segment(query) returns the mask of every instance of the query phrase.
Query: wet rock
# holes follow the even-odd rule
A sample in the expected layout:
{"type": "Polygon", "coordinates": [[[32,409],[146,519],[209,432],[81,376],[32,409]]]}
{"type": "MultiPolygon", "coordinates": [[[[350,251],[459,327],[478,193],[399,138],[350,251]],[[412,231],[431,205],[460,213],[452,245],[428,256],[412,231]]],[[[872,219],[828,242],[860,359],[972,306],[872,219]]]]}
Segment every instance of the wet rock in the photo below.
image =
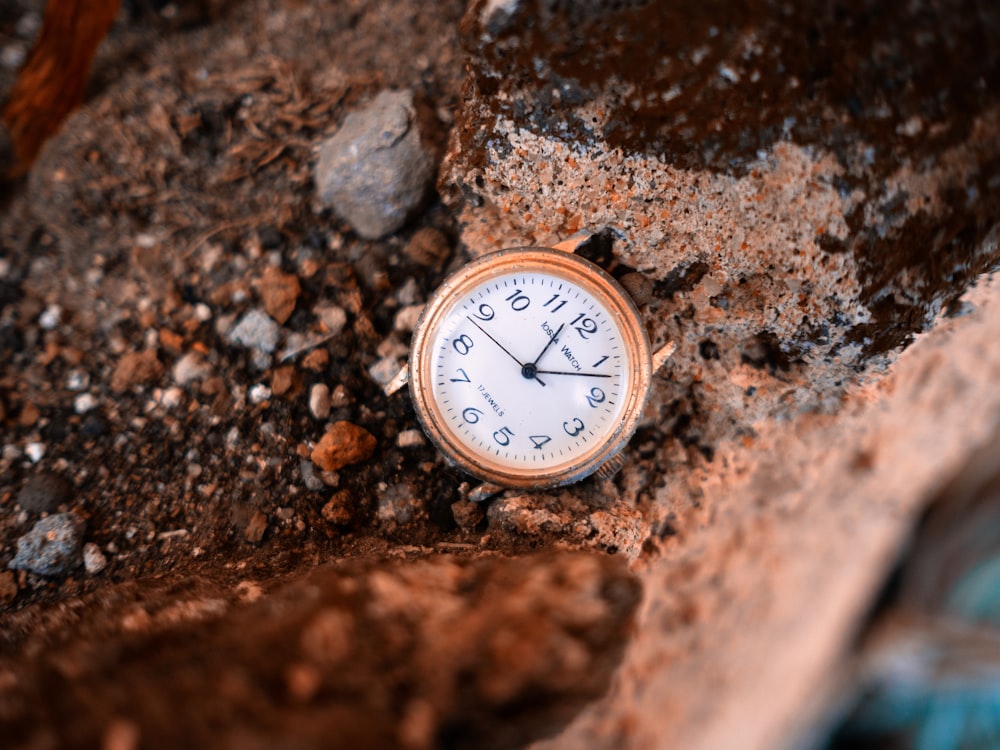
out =
{"type": "Polygon", "coordinates": [[[64,477],[56,473],[44,471],[30,477],[17,495],[17,503],[24,509],[33,513],[53,513],[60,504],[68,502],[72,496],[74,486],[64,477]]]}
{"type": "Polygon", "coordinates": [[[375,437],[362,427],[346,421],[338,421],[331,426],[312,451],[311,460],[324,471],[336,471],[348,465],[365,461],[373,455],[377,442],[375,437]]]}
{"type": "Polygon", "coordinates": [[[154,350],[147,350],[140,352],[128,352],[120,358],[112,374],[110,383],[112,390],[119,393],[124,392],[136,386],[148,385],[158,380],[162,375],[164,371],[163,365],[160,363],[154,350]]]}
{"type": "Polygon", "coordinates": [[[364,238],[377,239],[402,227],[411,211],[420,204],[433,177],[433,158],[422,142],[412,96],[408,91],[384,91],[365,107],[347,115],[339,131],[322,145],[314,178],[322,201],[330,206],[364,238]]]}
{"type": "Polygon", "coordinates": [[[82,563],[81,551],[84,521],[74,513],[62,513],[47,517],[37,522],[30,532],[17,540],[17,554],[8,564],[8,568],[30,571],[43,576],[59,576],[70,572],[82,563]]]}

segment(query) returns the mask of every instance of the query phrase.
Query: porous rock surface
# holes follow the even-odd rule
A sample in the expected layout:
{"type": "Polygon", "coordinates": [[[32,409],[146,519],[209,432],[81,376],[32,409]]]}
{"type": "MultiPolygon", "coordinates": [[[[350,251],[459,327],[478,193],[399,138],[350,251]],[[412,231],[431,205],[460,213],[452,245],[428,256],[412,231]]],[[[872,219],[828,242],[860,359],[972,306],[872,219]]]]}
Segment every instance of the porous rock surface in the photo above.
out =
{"type": "MultiPolygon", "coordinates": [[[[1000,28],[1000,10],[945,0],[913,8],[904,2],[806,3],[630,3],[479,2],[471,3],[463,23],[464,41],[471,55],[465,105],[458,115],[440,188],[462,215],[463,238],[473,254],[518,244],[548,245],[580,230],[604,231],[614,238],[617,275],[635,268],[653,280],[657,298],[645,310],[654,339],[679,343],[670,375],[708,419],[698,418],[683,440],[710,447],[736,422],[807,407],[831,411],[856,368],[885,366],[896,351],[952,304],[970,281],[1000,258],[994,226],[1000,206],[1000,95],[1000,55],[987,30],[1000,28]]],[[[678,419],[660,409],[657,424],[678,419]]]]}

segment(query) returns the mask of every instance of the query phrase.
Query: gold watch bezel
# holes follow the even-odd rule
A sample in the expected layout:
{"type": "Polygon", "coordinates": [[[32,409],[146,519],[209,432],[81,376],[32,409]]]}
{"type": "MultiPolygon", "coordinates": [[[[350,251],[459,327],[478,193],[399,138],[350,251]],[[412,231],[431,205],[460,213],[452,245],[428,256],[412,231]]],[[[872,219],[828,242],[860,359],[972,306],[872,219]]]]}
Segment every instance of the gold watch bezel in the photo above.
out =
{"type": "Polygon", "coordinates": [[[409,389],[414,408],[426,434],[448,461],[470,475],[504,487],[541,489],[574,483],[592,474],[623,449],[635,431],[649,395],[652,372],[651,349],[645,327],[633,301],[621,286],[601,268],[578,256],[552,248],[522,247],[497,251],[472,261],[445,280],[427,303],[415,328],[409,359],[409,389]],[[468,290],[503,273],[540,271],[558,274],[586,288],[613,315],[619,326],[630,361],[627,400],[606,441],[588,449],[576,458],[546,470],[516,469],[471,452],[454,436],[433,396],[430,346],[439,325],[468,290]]]}

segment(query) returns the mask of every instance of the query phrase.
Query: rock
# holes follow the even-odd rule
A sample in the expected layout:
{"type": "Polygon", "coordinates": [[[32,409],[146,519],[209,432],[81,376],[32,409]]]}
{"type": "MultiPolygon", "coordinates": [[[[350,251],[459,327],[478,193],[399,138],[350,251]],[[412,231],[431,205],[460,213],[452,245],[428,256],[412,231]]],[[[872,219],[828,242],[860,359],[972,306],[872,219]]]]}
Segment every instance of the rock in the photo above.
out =
{"type": "Polygon", "coordinates": [[[418,521],[426,519],[427,515],[423,499],[410,482],[404,481],[380,490],[378,494],[376,516],[381,526],[391,532],[397,530],[401,526],[405,526],[418,521]]]}
{"type": "Polygon", "coordinates": [[[254,352],[253,363],[254,367],[261,370],[271,366],[271,355],[276,349],[280,336],[280,325],[265,312],[259,309],[254,309],[244,315],[229,331],[226,335],[226,339],[231,345],[250,349],[254,352]]]}
{"type": "Polygon", "coordinates": [[[155,350],[148,349],[141,352],[128,352],[120,358],[112,374],[110,385],[113,391],[120,393],[124,392],[136,386],[148,385],[158,380],[162,375],[164,371],[163,365],[159,362],[155,350]]]}
{"type": "Polygon", "coordinates": [[[98,546],[91,542],[84,545],[83,552],[83,565],[88,575],[97,575],[105,569],[107,564],[107,559],[98,546]]]}
{"type": "Polygon", "coordinates": [[[29,533],[17,539],[17,554],[8,564],[10,569],[26,570],[44,576],[55,576],[67,574],[82,564],[81,545],[84,523],[80,517],[73,513],[62,513],[47,517],[37,522],[29,533]]]}
{"type": "Polygon", "coordinates": [[[184,386],[196,381],[205,380],[211,376],[212,368],[200,353],[192,351],[182,356],[174,365],[171,371],[172,379],[179,385],[184,386]]]}
{"type": "Polygon", "coordinates": [[[480,524],[485,517],[485,512],[482,504],[466,500],[462,500],[451,504],[452,513],[456,523],[463,531],[474,531],[476,527],[480,524]]]}
{"type": "Polygon", "coordinates": [[[338,421],[332,425],[312,451],[311,460],[324,471],[336,471],[345,466],[365,461],[373,455],[377,442],[375,437],[365,429],[347,421],[338,421]]]}
{"type": "Polygon", "coordinates": [[[321,511],[323,518],[332,524],[340,526],[349,525],[353,517],[354,503],[353,498],[350,492],[346,490],[340,490],[332,495],[330,499],[323,507],[321,511]]]}
{"type": "Polygon", "coordinates": [[[328,333],[335,335],[339,334],[344,328],[347,322],[347,312],[341,307],[331,303],[322,303],[317,305],[313,308],[313,312],[326,328],[328,333]]]}
{"type": "Polygon", "coordinates": [[[58,506],[69,501],[73,493],[73,485],[64,477],[56,473],[44,471],[30,477],[17,495],[17,502],[23,509],[33,513],[52,513],[57,510],[58,506]]]}
{"type": "Polygon", "coordinates": [[[329,417],[331,409],[330,393],[329,388],[325,383],[317,383],[312,386],[309,397],[309,409],[314,418],[321,420],[325,420],[329,417]]]}
{"type": "Polygon", "coordinates": [[[284,324],[292,314],[301,291],[301,287],[298,278],[295,274],[285,273],[275,266],[268,266],[263,273],[259,285],[259,291],[266,311],[278,324],[284,324]]]}
{"type": "Polygon", "coordinates": [[[81,415],[90,412],[98,406],[98,401],[91,393],[84,393],[77,396],[74,400],[74,412],[81,415]]]}
{"type": "Polygon", "coordinates": [[[321,477],[317,475],[314,464],[309,459],[302,459],[299,463],[299,470],[303,483],[307,489],[315,492],[324,489],[326,485],[321,477]]]}
{"type": "Polygon", "coordinates": [[[407,448],[418,447],[425,444],[426,440],[421,430],[417,429],[402,430],[397,436],[397,446],[401,448],[407,448]]]}
{"type": "Polygon", "coordinates": [[[451,254],[451,247],[447,238],[440,230],[430,227],[423,227],[416,231],[402,251],[404,256],[420,265],[437,270],[441,270],[451,254]]]}
{"type": "Polygon", "coordinates": [[[384,91],[365,107],[348,115],[338,131],[323,144],[315,172],[315,181],[322,201],[330,206],[365,239],[378,239],[402,227],[409,213],[421,203],[434,173],[433,158],[422,142],[412,96],[409,91],[384,91]]]}
{"type": "Polygon", "coordinates": [[[261,542],[268,526],[268,520],[266,514],[257,509],[252,515],[244,531],[244,537],[249,543],[257,544],[261,542]]]}

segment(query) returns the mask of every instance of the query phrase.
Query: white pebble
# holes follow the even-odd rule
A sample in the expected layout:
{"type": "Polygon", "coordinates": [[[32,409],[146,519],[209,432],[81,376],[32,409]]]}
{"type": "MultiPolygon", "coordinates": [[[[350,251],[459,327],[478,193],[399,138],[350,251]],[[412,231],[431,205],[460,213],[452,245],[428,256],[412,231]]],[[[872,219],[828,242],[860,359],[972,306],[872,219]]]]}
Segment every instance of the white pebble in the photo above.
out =
{"type": "Polygon", "coordinates": [[[263,384],[255,384],[249,389],[248,396],[249,399],[252,404],[259,404],[271,398],[272,392],[270,388],[263,384]]]}
{"type": "Polygon", "coordinates": [[[194,317],[200,322],[204,323],[211,319],[212,315],[211,307],[204,303],[197,303],[194,308],[194,317]]]}
{"type": "Polygon", "coordinates": [[[397,437],[397,447],[404,448],[417,447],[425,444],[425,439],[421,431],[417,429],[408,429],[400,432],[397,437]]]}
{"type": "Polygon", "coordinates": [[[67,377],[66,386],[68,390],[77,391],[81,391],[88,387],[89,383],[89,376],[85,371],[77,370],[72,370],[67,377]]]}
{"type": "Polygon", "coordinates": [[[48,306],[39,317],[39,325],[46,330],[53,330],[60,324],[62,315],[62,308],[58,305],[53,304],[48,306]]]}
{"type": "Polygon", "coordinates": [[[160,399],[161,404],[168,409],[173,409],[181,405],[183,401],[183,390],[176,386],[164,390],[160,399]]]}
{"type": "Polygon", "coordinates": [[[347,312],[342,308],[333,304],[324,303],[316,306],[313,311],[329,332],[335,335],[340,333],[345,327],[347,320],[347,312]]]}
{"type": "Polygon", "coordinates": [[[212,369],[210,364],[208,364],[200,354],[196,352],[189,352],[180,358],[174,365],[172,369],[172,375],[174,380],[177,384],[182,386],[187,385],[196,380],[205,380],[211,375],[212,369]]]}
{"type": "Polygon", "coordinates": [[[84,414],[96,408],[98,404],[97,400],[91,393],[84,393],[76,397],[74,401],[74,411],[78,414],[84,414]]]}
{"type": "Polygon", "coordinates": [[[107,564],[107,559],[96,543],[86,543],[83,549],[83,556],[84,568],[89,575],[96,575],[102,572],[105,568],[107,564]]]}
{"type": "Polygon", "coordinates": [[[25,447],[25,453],[32,463],[37,463],[44,457],[46,450],[46,446],[40,442],[30,442],[25,447]]]}
{"type": "Polygon", "coordinates": [[[394,329],[398,331],[408,331],[412,332],[415,329],[420,316],[423,310],[423,305],[409,305],[399,310],[396,315],[394,321],[394,329]]]}

